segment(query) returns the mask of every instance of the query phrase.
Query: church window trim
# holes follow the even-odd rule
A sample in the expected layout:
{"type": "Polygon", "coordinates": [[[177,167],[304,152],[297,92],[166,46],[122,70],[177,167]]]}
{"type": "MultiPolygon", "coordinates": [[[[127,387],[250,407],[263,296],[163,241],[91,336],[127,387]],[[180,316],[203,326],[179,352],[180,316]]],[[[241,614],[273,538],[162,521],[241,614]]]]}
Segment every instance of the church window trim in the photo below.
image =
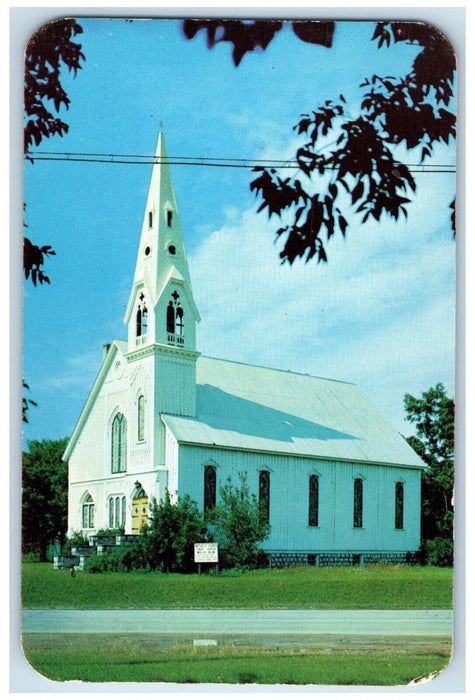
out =
{"type": "Polygon", "coordinates": [[[118,412],[113,419],[111,429],[111,469],[112,473],[121,473],[126,472],[127,462],[127,421],[124,415],[120,412],[118,412]]]}
{"type": "Polygon", "coordinates": [[[258,488],[259,521],[265,524],[269,524],[270,520],[270,470],[264,469],[259,471],[258,488]]]}
{"type": "Polygon", "coordinates": [[[394,494],[395,500],[395,521],[394,526],[396,530],[404,530],[404,482],[400,480],[395,483],[395,490],[394,494]]]}
{"type": "Polygon", "coordinates": [[[363,523],[364,483],[363,485],[364,480],[360,477],[355,477],[353,485],[353,527],[356,529],[363,529],[363,523]]]}
{"type": "Polygon", "coordinates": [[[319,509],[320,483],[318,474],[312,474],[309,476],[308,489],[308,526],[313,527],[319,527],[319,509]]]}
{"type": "Polygon", "coordinates": [[[86,492],[81,500],[81,523],[82,529],[94,529],[94,520],[95,506],[94,501],[90,493],[86,492]]]}
{"type": "Polygon", "coordinates": [[[213,464],[207,464],[204,468],[204,484],[203,507],[204,514],[211,512],[216,506],[217,490],[217,475],[216,466],[213,464]]]}

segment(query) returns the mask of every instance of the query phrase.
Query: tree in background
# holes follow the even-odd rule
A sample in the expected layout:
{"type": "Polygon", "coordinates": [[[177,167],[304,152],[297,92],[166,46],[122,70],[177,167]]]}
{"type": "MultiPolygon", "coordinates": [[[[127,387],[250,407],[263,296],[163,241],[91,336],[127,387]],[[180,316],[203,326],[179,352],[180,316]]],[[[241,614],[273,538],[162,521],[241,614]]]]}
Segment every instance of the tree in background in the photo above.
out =
{"type": "Polygon", "coordinates": [[[453,501],[454,479],[454,419],[455,413],[454,400],[448,397],[443,384],[439,383],[422,394],[421,398],[416,398],[409,394],[405,394],[404,401],[407,419],[416,425],[416,435],[408,437],[407,441],[430,468],[422,475],[422,518],[421,525],[423,544],[423,553],[429,558],[430,563],[451,564],[453,553],[453,501]]]}
{"type": "Polygon", "coordinates": [[[208,515],[213,538],[219,543],[220,559],[225,566],[241,567],[258,565],[261,552],[259,544],[267,539],[270,533],[270,525],[261,517],[259,503],[256,495],[250,493],[246,473],[240,472],[238,476],[239,481],[237,485],[233,484],[230,476],[219,490],[220,498],[216,506],[208,515]]]}
{"type": "Polygon", "coordinates": [[[46,561],[48,546],[58,542],[61,547],[66,538],[67,526],[67,504],[68,482],[67,466],[61,459],[69,439],[65,438],[60,440],[29,441],[28,446],[28,452],[23,452],[22,505],[22,552],[27,553],[33,552],[38,555],[41,561],[46,561]]]}
{"type": "MultiPolygon", "coordinates": [[[[306,262],[315,256],[318,262],[327,261],[326,244],[336,231],[345,236],[348,225],[347,210],[363,223],[371,219],[379,222],[383,214],[396,220],[402,215],[407,217],[407,206],[417,188],[409,168],[394,155],[398,146],[419,156],[421,163],[433,154],[434,144],[447,143],[456,136],[456,117],[452,109],[456,61],[453,49],[444,35],[432,26],[419,22],[376,22],[372,39],[378,42],[379,48],[400,42],[421,47],[408,74],[401,77],[373,75],[362,83],[363,93],[358,109],[350,109],[343,95],[326,100],[301,118],[294,128],[305,140],[296,152],[296,175],[283,177],[275,168],[255,167],[256,177],[249,187],[262,199],[258,211],[267,210],[269,217],[275,216],[291,221],[276,230],[276,236],[285,242],[280,253],[281,262],[293,263],[296,258],[303,258],[306,262]]],[[[237,67],[246,53],[267,47],[284,25],[285,21],[207,20],[184,20],[183,31],[188,40],[205,31],[209,49],[221,42],[229,42],[233,47],[232,58],[237,67]]],[[[301,40],[331,48],[338,25],[334,21],[290,21],[293,31],[301,40]]],[[[455,234],[455,199],[451,205],[451,224],[455,234]]]]}
{"type": "Polygon", "coordinates": [[[193,570],[194,564],[194,543],[206,541],[208,537],[203,515],[199,512],[196,502],[187,495],[177,498],[176,503],[172,503],[170,495],[167,489],[164,499],[158,503],[154,500],[151,506],[151,514],[149,524],[143,528],[141,537],[138,543],[141,553],[137,558],[142,560],[142,565],[152,570],[160,569],[166,572],[189,572],[193,570]]]}

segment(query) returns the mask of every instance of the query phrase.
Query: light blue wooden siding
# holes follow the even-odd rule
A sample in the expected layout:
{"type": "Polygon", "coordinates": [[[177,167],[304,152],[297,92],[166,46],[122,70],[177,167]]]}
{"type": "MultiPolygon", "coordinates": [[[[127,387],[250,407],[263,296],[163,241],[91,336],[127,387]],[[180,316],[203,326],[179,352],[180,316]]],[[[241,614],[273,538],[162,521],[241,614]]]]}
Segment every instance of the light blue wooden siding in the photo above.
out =
{"type": "Polygon", "coordinates": [[[236,481],[238,470],[247,472],[250,489],[257,494],[259,470],[266,469],[270,471],[270,509],[271,535],[264,545],[267,550],[304,552],[339,551],[369,552],[414,551],[419,548],[420,526],[420,471],[406,468],[272,455],[181,445],[179,449],[179,493],[189,493],[203,508],[203,468],[208,462],[216,465],[218,486],[224,483],[229,474],[236,481]],[[308,500],[309,478],[311,474],[319,474],[319,526],[308,526],[308,500]],[[363,528],[353,528],[353,484],[355,478],[363,478],[363,528]],[[395,485],[398,480],[404,483],[404,530],[395,530],[395,485]]]}

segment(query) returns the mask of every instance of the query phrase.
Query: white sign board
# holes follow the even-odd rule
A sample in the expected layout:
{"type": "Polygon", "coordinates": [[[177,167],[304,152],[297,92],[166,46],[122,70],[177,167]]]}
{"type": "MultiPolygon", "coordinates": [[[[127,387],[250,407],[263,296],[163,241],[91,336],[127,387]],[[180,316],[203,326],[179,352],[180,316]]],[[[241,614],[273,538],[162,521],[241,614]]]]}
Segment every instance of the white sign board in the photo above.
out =
{"type": "Polygon", "coordinates": [[[194,559],[195,563],[218,563],[218,543],[207,543],[194,543],[194,559]]]}

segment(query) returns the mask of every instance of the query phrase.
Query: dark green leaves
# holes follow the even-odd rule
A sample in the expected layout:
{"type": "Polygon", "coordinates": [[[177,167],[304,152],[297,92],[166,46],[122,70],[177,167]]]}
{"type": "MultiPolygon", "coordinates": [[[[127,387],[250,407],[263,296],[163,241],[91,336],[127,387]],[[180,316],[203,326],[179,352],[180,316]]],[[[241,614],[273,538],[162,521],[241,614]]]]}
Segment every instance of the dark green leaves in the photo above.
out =
{"type": "MultiPolygon", "coordinates": [[[[208,49],[222,42],[228,42],[233,46],[232,57],[235,66],[239,65],[244,55],[257,49],[265,50],[269,44],[284,25],[284,20],[243,20],[227,19],[223,20],[207,19],[188,19],[183,21],[183,31],[186,39],[193,39],[199,31],[205,32],[208,49]]],[[[296,20],[291,22],[294,33],[303,41],[328,47],[332,45],[335,23],[330,21],[302,21],[296,20]]]]}
{"type": "MultiPolygon", "coordinates": [[[[408,150],[417,150],[421,162],[432,155],[435,143],[448,144],[456,135],[455,115],[446,108],[453,96],[452,88],[455,65],[454,56],[445,37],[431,27],[416,23],[377,23],[373,37],[380,47],[402,41],[419,45],[421,49],[409,73],[404,78],[372,76],[360,84],[364,91],[358,110],[354,117],[349,114],[345,99],[341,94],[338,100],[326,100],[321,106],[302,116],[294,130],[307,139],[296,151],[297,172],[294,177],[281,178],[276,171],[259,168],[259,177],[252,181],[250,187],[261,199],[258,209],[281,217],[285,211],[294,221],[276,229],[277,238],[285,241],[279,257],[291,264],[296,259],[327,261],[326,242],[338,231],[345,236],[348,226],[346,212],[352,212],[359,222],[380,221],[384,215],[396,220],[408,216],[408,206],[417,186],[409,167],[395,158],[393,148],[401,144],[408,150]],[[300,172],[306,177],[303,181],[299,177],[300,172]]],[[[452,213],[452,227],[456,223],[452,213]]]]}
{"type": "Polygon", "coordinates": [[[72,19],[61,19],[49,23],[40,28],[29,41],[25,54],[24,93],[24,107],[26,120],[24,132],[24,150],[27,155],[31,145],[38,146],[43,139],[57,134],[63,136],[68,130],[68,125],[50,111],[49,104],[51,103],[57,113],[63,107],[68,110],[70,101],[60,82],[62,64],[75,75],[81,67],[81,61],[85,60],[80,44],[72,41],[73,37],[82,32],[82,28],[72,19]]]}
{"type": "Polygon", "coordinates": [[[43,272],[42,267],[45,261],[45,257],[51,256],[56,254],[54,250],[48,245],[42,246],[40,247],[34,244],[26,237],[24,237],[24,265],[23,263],[25,279],[31,278],[34,285],[46,283],[50,283],[49,277],[43,272]]]}

